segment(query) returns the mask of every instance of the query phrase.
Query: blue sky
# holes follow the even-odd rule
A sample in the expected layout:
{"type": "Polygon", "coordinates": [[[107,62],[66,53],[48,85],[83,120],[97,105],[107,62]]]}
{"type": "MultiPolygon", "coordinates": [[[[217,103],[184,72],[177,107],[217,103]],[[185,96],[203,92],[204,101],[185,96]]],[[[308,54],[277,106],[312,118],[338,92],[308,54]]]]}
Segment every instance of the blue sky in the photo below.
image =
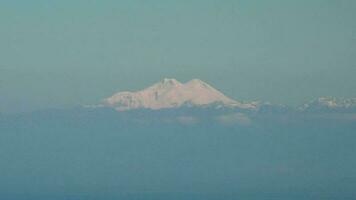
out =
{"type": "Polygon", "coordinates": [[[0,2],[0,111],[8,112],[42,108],[95,103],[117,91],[141,89],[165,77],[173,77],[183,82],[193,78],[199,78],[209,83],[233,98],[240,100],[260,100],[293,105],[299,104],[319,96],[356,97],[356,1],[352,0],[236,0],[232,1],[204,0],[179,1],[175,0],[139,1],[135,0],[125,1],[64,0],[58,1],[32,0],[34,1],[4,0],[0,2]]]}

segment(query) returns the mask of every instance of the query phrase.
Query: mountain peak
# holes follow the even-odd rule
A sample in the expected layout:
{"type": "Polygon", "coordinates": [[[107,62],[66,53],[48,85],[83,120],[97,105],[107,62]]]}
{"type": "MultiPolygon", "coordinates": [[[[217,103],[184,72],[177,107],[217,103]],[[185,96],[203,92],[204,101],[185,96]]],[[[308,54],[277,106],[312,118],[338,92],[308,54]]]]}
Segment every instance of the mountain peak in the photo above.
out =
{"type": "Polygon", "coordinates": [[[203,106],[218,103],[227,106],[231,106],[245,108],[251,108],[251,106],[240,103],[227,97],[219,91],[203,81],[198,79],[194,79],[184,84],[181,83],[175,79],[169,78],[164,78],[163,80],[143,90],[136,92],[120,92],[104,100],[105,106],[113,107],[117,110],[122,111],[142,108],[151,109],[176,108],[185,105],[203,106]]]}
{"type": "Polygon", "coordinates": [[[184,84],[188,87],[200,88],[204,88],[212,90],[214,90],[218,91],[215,89],[207,83],[199,79],[193,79],[184,84]]]}
{"type": "Polygon", "coordinates": [[[154,91],[161,92],[164,90],[169,90],[173,88],[182,87],[180,86],[184,85],[175,79],[171,78],[164,78],[159,82],[145,89],[146,90],[150,90],[154,91]]]}
{"type": "Polygon", "coordinates": [[[173,85],[177,85],[182,84],[180,82],[173,78],[165,78],[159,83],[173,85]]]}
{"type": "Polygon", "coordinates": [[[187,84],[191,83],[200,84],[207,84],[205,82],[199,79],[193,79],[189,81],[188,80],[187,84]]]}

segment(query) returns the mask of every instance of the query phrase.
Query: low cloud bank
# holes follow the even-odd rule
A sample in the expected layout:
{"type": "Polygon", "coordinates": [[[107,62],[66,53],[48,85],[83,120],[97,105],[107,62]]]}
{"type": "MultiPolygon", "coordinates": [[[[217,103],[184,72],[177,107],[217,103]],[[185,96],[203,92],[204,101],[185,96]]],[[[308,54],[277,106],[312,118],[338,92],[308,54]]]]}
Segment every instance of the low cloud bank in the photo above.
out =
{"type": "Polygon", "coordinates": [[[232,113],[234,114],[229,114],[218,116],[217,119],[218,122],[224,125],[235,125],[235,124],[247,126],[251,124],[251,119],[247,116],[245,114],[239,113],[232,113]]]}

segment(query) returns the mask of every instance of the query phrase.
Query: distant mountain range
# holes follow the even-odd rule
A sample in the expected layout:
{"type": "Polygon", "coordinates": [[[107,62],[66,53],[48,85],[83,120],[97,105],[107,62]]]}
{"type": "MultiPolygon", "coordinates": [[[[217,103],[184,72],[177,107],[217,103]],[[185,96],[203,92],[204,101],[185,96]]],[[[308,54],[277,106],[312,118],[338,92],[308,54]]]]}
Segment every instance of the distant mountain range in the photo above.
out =
{"type": "Polygon", "coordinates": [[[162,109],[175,109],[183,107],[198,107],[202,108],[207,107],[212,107],[222,109],[235,109],[248,111],[271,112],[285,112],[290,110],[294,110],[300,112],[356,112],[356,98],[351,98],[347,99],[330,97],[321,97],[315,100],[309,102],[295,109],[284,105],[278,105],[262,102],[252,102],[244,103],[228,97],[221,92],[202,80],[194,79],[183,84],[175,79],[166,78],[161,81],[145,89],[135,92],[124,91],[115,94],[103,100],[99,106],[113,108],[118,111],[125,111],[141,109],[159,110],[162,109]]]}
{"type": "Polygon", "coordinates": [[[312,112],[323,112],[327,111],[340,112],[356,112],[356,98],[351,98],[345,99],[345,98],[325,97],[321,97],[317,99],[305,104],[299,108],[301,111],[312,112]]]}

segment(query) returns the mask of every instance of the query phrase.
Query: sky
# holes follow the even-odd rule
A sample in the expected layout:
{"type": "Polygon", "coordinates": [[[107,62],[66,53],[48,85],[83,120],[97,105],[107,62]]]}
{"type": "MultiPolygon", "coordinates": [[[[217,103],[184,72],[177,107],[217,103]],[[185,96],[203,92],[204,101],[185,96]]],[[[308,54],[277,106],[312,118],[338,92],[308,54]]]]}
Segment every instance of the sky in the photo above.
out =
{"type": "Polygon", "coordinates": [[[182,82],[197,78],[205,81],[232,98],[243,101],[259,100],[290,105],[297,105],[320,96],[356,97],[356,1],[352,0],[206,0],[160,0],[154,1],[122,0],[64,0],[58,1],[36,0],[29,1],[13,0],[1,0],[0,5],[0,112],[16,112],[74,105],[96,103],[118,91],[142,89],[166,77],[175,78],[182,82]]]}

